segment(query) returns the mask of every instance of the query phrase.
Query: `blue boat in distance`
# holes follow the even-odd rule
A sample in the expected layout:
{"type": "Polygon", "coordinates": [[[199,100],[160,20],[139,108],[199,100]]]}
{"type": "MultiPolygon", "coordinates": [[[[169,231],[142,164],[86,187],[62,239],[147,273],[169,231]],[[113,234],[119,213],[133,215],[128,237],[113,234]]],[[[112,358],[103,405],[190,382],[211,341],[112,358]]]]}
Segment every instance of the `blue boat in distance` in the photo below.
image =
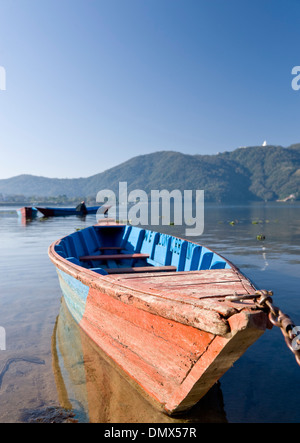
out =
{"type": "Polygon", "coordinates": [[[102,206],[95,206],[93,207],[86,207],[86,211],[79,211],[75,209],[77,208],[71,208],[49,207],[37,207],[37,210],[41,212],[45,217],[56,216],[60,216],[79,215],[83,215],[96,214],[99,209],[102,206]]]}

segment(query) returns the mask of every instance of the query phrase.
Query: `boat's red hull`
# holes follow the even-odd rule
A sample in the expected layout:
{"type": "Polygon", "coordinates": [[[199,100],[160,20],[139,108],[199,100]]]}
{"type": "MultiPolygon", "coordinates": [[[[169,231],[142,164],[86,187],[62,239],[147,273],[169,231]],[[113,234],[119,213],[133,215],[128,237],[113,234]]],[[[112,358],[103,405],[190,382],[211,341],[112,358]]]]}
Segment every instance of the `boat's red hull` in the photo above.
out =
{"type": "Polygon", "coordinates": [[[224,297],[231,294],[235,291],[240,294],[254,293],[255,289],[245,277],[235,268],[231,269],[155,274],[116,275],[100,276],[89,270],[70,263],[55,252],[53,243],[48,253],[57,268],[62,288],[68,308],[82,328],[92,339],[127,375],[152,400],[170,415],[191,408],[232,365],[263,332],[268,325],[266,313],[256,309],[252,302],[234,303],[225,301],[224,297]]]}
{"type": "Polygon", "coordinates": [[[19,209],[19,212],[22,218],[27,219],[31,219],[36,217],[37,216],[37,212],[36,208],[30,207],[23,207],[19,209]]]}
{"type": "Polygon", "coordinates": [[[265,317],[262,313],[258,313],[250,319],[244,312],[237,314],[236,318],[232,318],[231,325],[233,332],[229,337],[218,336],[151,313],[126,304],[96,289],[90,289],[88,296],[86,310],[80,324],[83,329],[96,343],[103,350],[118,363],[121,367],[148,395],[159,403],[169,413],[184,411],[190,408],[207,393],[210,388],[263,332],[266,326],[265,317]],[[252,327],[248,324],[252,322],[252,327]]]}

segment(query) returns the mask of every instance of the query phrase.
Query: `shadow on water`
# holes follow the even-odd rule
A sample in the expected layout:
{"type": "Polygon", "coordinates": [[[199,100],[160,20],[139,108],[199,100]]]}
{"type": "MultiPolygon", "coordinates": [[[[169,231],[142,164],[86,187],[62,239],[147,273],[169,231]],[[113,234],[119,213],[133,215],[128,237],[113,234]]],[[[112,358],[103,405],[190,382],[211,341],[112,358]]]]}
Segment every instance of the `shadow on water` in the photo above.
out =
{"type": "Polygon", "coordinates": [[[62,299],[59,315],[57,318],[52,338],[52,348],[53,368],[61,408],[66,411],[72,411],[79,422],[104,423],[167,423],[226,422],[226,417],[221,389],[219,382],[210,390],[204,398],[187,413],[174,417],[170,417],[160,411],[147,400],[124,374],[118,368],[110,358],[102,352],[77,324],[69,312],[64,299],[62,299]]]}

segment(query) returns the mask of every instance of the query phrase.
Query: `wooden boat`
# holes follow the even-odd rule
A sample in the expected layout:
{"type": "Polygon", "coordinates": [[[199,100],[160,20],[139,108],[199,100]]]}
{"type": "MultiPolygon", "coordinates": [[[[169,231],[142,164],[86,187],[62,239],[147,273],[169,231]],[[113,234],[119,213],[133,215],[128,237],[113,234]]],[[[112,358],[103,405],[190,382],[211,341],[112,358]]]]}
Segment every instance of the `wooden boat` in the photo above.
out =
{"type": "Polygon", "coordinates": [[[97,206],[94,206],[96,207],[88,207],[86,208],[87,212],[76,211],[76,208],[70,208],[50,207],[37,207],[37,210],[41,212],[45,217],[56,216],[60,216],[79,215],[96,214],[98,210],[101,207],[97,206]]]}
{"type": "Polygon", "coordinates": [[[171,417],[154,407],[133,385],[123,372],[90,338],[75,321],[66,305],[63,297],[53,331],[51,343],[53,371],[60,405],[65,410],[74,412],[81,422],[100,423],[151,423],[206,422],[223,423],[227,422],[222,393],[220,383],[216,383],[203,399],[191,410],[180,416],[171,417]]]}
{"type": "Polygon", "coordinates": [[[17,211],[18,215],[22,217],[23,218],[29,219],[36,218],[38,213],[38,212],[37,208],[33,207],[31,207],[25,206],[27,207],[23,207],[18,210],[17,211]]]}
{"type": "Polygon", "coordinates": [[[49,248],[49,256],[56,267],[65,301],[73,317],[90,338],[113,360],[145,395],[165,412],[170,415],[188,410],[195,405],[246,350],[255,341],[270,327],[266,312],[257,308],[252,300],[230,301],[225,296],[254,294],[257,288],[230,262],[210,249],[195,243],[168,235],[132,226],[113,224],[99,224],[73,233],[53,243],[49,248]]]}

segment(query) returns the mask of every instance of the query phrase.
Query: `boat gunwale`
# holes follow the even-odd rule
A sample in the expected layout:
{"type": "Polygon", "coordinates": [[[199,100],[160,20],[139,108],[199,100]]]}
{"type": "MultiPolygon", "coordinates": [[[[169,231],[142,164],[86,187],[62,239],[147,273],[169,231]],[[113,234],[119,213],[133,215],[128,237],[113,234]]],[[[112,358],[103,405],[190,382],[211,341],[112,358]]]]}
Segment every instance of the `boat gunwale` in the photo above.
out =
{"type": "MultiPolygon", "coordinates": [[[[238,302],[242,309],[230,317],[227,322],[228,329],[221,333],[195,325],[190,322],[186,323],[180,319],[180,309],[184,310],[182,317],[190,313],[195,317],[202,311],[202,316],[210,315],[208,308],[195,308],[196,299],[191,299],[190,305],[184,301],[165,299],[163,294],[157,295],[142,290],[142,286],[128,287],[121,278],[122,274],[118,274],[121,280],[115,279],[116,275],[102,275],[69,261],[58,253],[54,248],[69,234],[55,241],[49,246],[48,253],[51,260],[58,269],[88,286],[91,297],[88,311],[84,315],[85,321],[79,323],[83,330],[124,372],[131,379],[140,387],[149,398],[161,407],[169,416],[190,409],[208,390],[232,365],[258,337],[262,335],[267,326],[266,322],[267,316],[262,310],[257,309],[252,302],[238,302]],[[131,306],[130,315],[134,312],[132,307],[186,325],[185,334],[191,334],[193,327],[198,329],[197,336],[201,338],[202,332],[212,334],[210,343],[201,355],[187,370],[186,374],[179,385],[174,384],[172,392],[161,391],[159,396],[157,395],[156,378],[151,385],[145,378],[137,377],[127,365],[127,347],[122,347],[122,358],[116,353],[116,347],[111,348],[108,341],[98,342],[88,327],[90,320],[91,309],[97,305],[98,291],[102,293],[102,302],[108,302],[108,296],[115,300],[131,306]],[[174,305],[178,315],[174,319],[174,312],[167,312],[173,310],[174,305]],[[190,310],[186,309],[187,305],[190,310]]],[[[242,284],[247,284],[244,290],[254,292],[256,288],[250,280],[234,265],[228,260],[215,253],[231,266],[223,270],[235,274],[242,284]]],[[[168,272],[163,274],[176,275],[199,274],[206,272],[223,271],[214,269],[198,271],[180,271],[168,272]]],[[[104,333],[113,340],[121,349],[122,343],[115,335],[110,336],[110,331],[105,330],[104,333]]],[[[146,275],[141,273],[132,275],[139,278],[146,275]]],[[[149,277],[158,275],[150,272],[145,274],[149,277]]],[[[151,317],[149,315],[149,325],[153,328],[151,317]]],[[[211,253],[215,251],[205,246],[211,253]]],[[[115,306],[109,301],[111,308],[115,306]]],[[[219,294],[220,299],[225,297],[219,294]]],[[[177,326],[173,323],[170,327],[177,326]]],[[[197,243],[186,240],[193,244],[197,243]]]]}
{"type": "MultiPolygon", "coordinates": [[[[225,297],[221,295],[209,296],[199,299],[201,300],[193,299],[188,300],[177,296],[171,300],[162,294],[154,294],[137,287],[134,289],[122,281],[117,280],[116,276],[122,276],[122,274],[104,275],[96,273],[93,271],[71,262],[57,253],[54,247],[59,244],[63,238],[68,237],[70,234],[53,242],[49,247],[48,253],[51,260],[57,268],[73,277],[89,287],[96,289],[109,295],[127,304],[134,305],[138,308],[179,322],[217,335],[226,336],[231,333],[230,324],[228,320],[234,315],[244,311],[246,316],[252,313],[258,312],[253,303],[228,303],[232,308],[232,312],[227,318],[211,306],[209,305],[209,300],[225,297]],[[203,323],[197,324],[193,320],[202,316],[204,318],[205,314],[214,315],[214,320],[219,322],[220,329],[214,327],[210,328],[203,323]],[[181,315],[180,312],[184,306],[185,313],[181,315]],[[169,310],[175,312],[166,312],[166,306],[169,310]],[[183,318],[187,314],[187,319],[183,318]],[[205,305],[205,299],[208,301],[205,305]]],[[[219,257],[225,260],[231,268],[230,270],[234,272],[247,292],[256,290],[254,284],[233,264],[227,259],[216,253],[219,257]],[[248,285],[248,289],[244,286],[248,285]]],[[[207,271],[195,270],[197,271],[176,271],[164,272],[164,275],[182,275],[200,274],[207,271]]],[[[149,270],[149,273],[143,273],[125,274],[134,276],[135,278],[149,276],[154,277],[158,276],[149,270]]],[[[181,239],[191,243],[203,246],[189,240],[181,239]]],[[[204,246],[210,251],[215,253],[212,249],[204,246]]]]}

